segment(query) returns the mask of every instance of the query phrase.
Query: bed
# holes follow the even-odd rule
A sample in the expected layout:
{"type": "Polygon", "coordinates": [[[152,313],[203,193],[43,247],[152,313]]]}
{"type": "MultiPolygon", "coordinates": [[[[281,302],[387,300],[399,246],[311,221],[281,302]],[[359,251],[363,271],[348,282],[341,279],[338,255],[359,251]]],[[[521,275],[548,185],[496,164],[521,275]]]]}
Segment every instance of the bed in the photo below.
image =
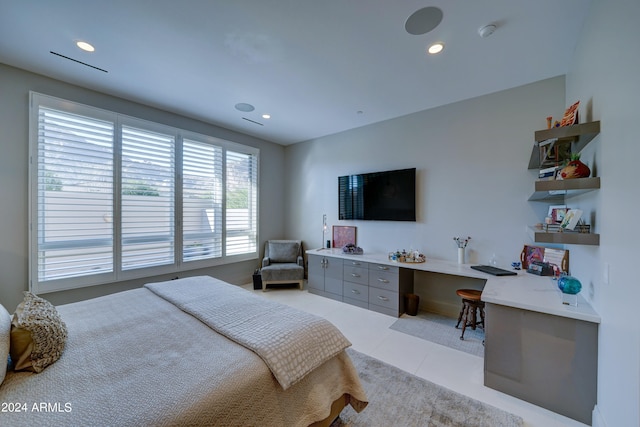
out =
{"type": "Polygon", "coordinates": [[[38,373],[9,371],[0,387],[1,421],[2,425],[79,426],[200,426],[288,426],[329,425],[344,407],[349,404],[358,412],[365,408],[367,400],[354,367],[344,350],[350,344],[335,327],[324,319],[260,297],[244,289],[207,276],[195,277],[148,284],[141,288],[56,307],[68,331],[64,350],[59,360],[38,373]]]}

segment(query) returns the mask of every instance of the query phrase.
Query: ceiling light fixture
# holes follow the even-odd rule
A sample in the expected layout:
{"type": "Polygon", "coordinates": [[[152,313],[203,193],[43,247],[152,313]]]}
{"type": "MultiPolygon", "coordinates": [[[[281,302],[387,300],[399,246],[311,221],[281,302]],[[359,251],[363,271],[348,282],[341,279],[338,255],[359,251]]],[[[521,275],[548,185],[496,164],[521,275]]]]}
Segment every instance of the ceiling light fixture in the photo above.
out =
{"type": "Polygon", "coordinates": [[[497,26],[493,24],[489,24],[482,27],[477,30],[479,34],[482,38],[486,38],[493,34],[497,27],[497,26]]]}
{"type": "Polygon", "coordinates": [[[264,114],[263,113],[262,118],[266,119],[270,119],[271,117],[271,115],[269,114],[264,114]]]}
{"type": "Polygon", "coordinates": [[[428,51],[429,54],[437,54],[441,52],[444,48],[444,43],[440,42],[438,42],[429,46],[428,51]]]}
{"type": "Polygon", "coordinates": [[[76,44],[77,47],[84,51],[89,52],[94,52],[95,50],[94,46],[87,42],[81,41],[77,41],[76,44]]]}

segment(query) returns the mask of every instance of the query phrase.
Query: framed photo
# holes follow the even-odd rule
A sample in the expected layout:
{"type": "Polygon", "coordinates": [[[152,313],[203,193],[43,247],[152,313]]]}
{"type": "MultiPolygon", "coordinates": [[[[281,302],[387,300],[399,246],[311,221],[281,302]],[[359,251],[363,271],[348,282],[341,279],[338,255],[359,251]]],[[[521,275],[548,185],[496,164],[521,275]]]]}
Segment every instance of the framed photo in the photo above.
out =
{"type": "Polygon", "coordinates": [[[582,210],[578,209],[571,209],[567,211],[565,216],[560,226],[563,229],[574,230],[575,227],[580,219],[582,214],[582,210]]]}
{"type": "Polygon", "coordinates": [[[356,226],[333,226],[332,228],[333,248],[341,248],[347,244],[351,244],[356,245],[356,226]]]}
{"type": "Polygon", "coordinates": [[[565,205],[550,205],[549,208],[547,217],[548,216],[552,218],[553,223],[562,223],[565,217],[567,210],[567,206],[565,205]]]}

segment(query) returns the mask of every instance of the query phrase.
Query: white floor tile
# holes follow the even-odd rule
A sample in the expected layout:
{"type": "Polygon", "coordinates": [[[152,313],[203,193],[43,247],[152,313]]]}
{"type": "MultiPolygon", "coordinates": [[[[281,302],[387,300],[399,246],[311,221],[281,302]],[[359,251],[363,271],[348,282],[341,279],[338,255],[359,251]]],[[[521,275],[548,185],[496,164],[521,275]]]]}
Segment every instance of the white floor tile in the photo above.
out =
{"type": "MultiPolygon", "coordinates": [[[[518,415],[524,419],[526,427],[586,427],[586,425],[516,398],[483,386],[484,362],[482,358],[449,348],[389,329],[396,319],[395,318],[335,301],[295,289],[274,289],[266,292],[253,291],[259,295],[326,318],[339,328],[352,343],[354,349],[383,361],[425,379],[470,397],[518,415]]],[[[248,289],[252,289],[252,285],[244,285],[248,289]]],[[[458,332],[452,328],[452,333],[458,332]]]]}

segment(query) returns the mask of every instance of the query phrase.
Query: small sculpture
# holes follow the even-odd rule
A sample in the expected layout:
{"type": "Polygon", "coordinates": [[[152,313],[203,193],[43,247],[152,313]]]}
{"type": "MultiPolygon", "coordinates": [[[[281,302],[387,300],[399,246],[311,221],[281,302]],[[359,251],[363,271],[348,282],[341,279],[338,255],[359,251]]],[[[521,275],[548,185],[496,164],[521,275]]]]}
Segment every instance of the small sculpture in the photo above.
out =
{"type": "Polygon", "coordinates": [[[560,176],[564,179],[583,178],[589,176],[591,172],[587,165],[580,161],[580,154],[572,154],[570,162],[560,171],[560,176]]]}

